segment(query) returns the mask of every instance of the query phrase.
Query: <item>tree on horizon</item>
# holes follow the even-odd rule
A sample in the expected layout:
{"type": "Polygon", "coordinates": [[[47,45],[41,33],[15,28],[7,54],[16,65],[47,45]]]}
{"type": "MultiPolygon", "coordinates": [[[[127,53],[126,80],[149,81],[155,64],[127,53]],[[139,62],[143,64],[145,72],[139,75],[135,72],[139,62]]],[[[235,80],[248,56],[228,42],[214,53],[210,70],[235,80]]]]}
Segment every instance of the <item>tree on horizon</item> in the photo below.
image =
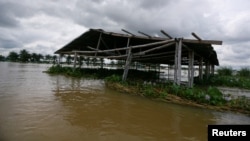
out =
{"type": "Polygon", "coordinates": [[[31,57],[31,56],[27,50],[23,49],[24,50],[21,50],[19,54],[19,58],[20,62],[25,62],[23,63],[28,62],[29,62],[29,61],[31,57]]]}
{"type": "Polygon", "coordinates": [[[7,61],[8,60],[12,62],[17,62],[19,59],[19,54],[13,51],[11,51],[7,57],[7,61]]]}

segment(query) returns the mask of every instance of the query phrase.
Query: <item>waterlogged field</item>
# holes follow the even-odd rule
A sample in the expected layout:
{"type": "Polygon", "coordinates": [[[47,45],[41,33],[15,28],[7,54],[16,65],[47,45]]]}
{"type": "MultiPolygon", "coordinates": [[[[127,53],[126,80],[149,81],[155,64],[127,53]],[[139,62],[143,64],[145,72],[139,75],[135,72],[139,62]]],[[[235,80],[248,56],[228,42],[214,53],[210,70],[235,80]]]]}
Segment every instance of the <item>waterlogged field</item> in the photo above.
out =
{"type": "Polygon", "coordinates": [[[210,124],[250,124],[250,117],[246,115],[229,112],[221,112],[199,108],[192,107],[149,100],[150,99],[120,93],[106,87],[103,80],[75,78],[58,75],[51,75],[41,72],[46,70],[51,65],[25,64],[0,62],[0,140],[3,141],[53,141],[57,140],[66,141],[72,140],[76,141],[89,140],[101,141],[120,140],[134,140],[138,141],[143,140],[160,140],[165,141],[190,140],[194,141],[207,140],[207,126],[210,124]]]}

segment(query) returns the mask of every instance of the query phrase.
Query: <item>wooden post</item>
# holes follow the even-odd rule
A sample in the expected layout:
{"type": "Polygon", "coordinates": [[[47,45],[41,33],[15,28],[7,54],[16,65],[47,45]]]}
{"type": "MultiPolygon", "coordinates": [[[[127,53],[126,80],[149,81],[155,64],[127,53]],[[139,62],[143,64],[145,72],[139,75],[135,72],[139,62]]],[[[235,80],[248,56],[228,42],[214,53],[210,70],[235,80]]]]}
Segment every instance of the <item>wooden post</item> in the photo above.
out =
{"type": "Polygon", "coordinates": [[[62,54],[59,54],[58,63],[59,67],[61,63],[62,54]]]}
{"type": "Polygon", "coordinates": [[[128,72],[132,58],[131,47],[128,51],[128,53],[125,66],[124,69],[123,78],[122,76],[122,81],[126,81],[128,73],[128,72]]]}
{"type": "Polygon", "coordinates": [[[214,64],[211,64],[211,74],[213,77],[214,73],[214,64]]]}
{"type": "Polygon", "coordinates": [[[203,58],[201,57],[199,61],[199,79],[200,81],[203,80],[203,58]]]}
{"type": "Polygon", "coordinates": [[[169,82],[169,77],[170,69],[170,65],[168,63],[168,80],[169,82]]]}
{"type": "Polygon", "coordinates": [[[189,60],[188,75],[188,87],[193,87],[194,73],[194,52],[195,51],[191,50],[189,52],[189,60]]]}
{"type": "Polygon", "coordinates": [[[180,85],[181,79],[181,60],[182,44],[182,39],[179,38],[176,43],[175,58],[175,63],[174,78],[174,82],[175,84],[180,85]]]}
{"type": "MultiPolygon", "coordinates": [[[[129,46],[130,42],[130,38],[129,36],[127,43],[127,49],[129,46]]],[[[130,51],[126,50],[126,54],[128,54],[128,52],[130,51]]]]}
{"type": "Polygon", "coordinates": [[[206,73],[206,79],[208,79],[210,74],[210,64],[207,60],[206,65],[206,70],[205,75],[206,73]]]}
{"type": "MultiPolygon", "coordinates": [[[[131,54],[132,47],[130,47],[129,50],[126,50],[127,57],[126,62],[124,67],[124,71],[122,79],[122,81],[126,81],[128,73],[128,72],[130,65],[132,57],[132,52],[131,54]]],[[[130,43],[130,38],[128,38],[127,45],[128,48],[130,43]]]]}
{"type": "Polygon", "coordinates": [[[79,62],[78,60],[79,66],[80,69],[82,64],[81,56],[79,56],[79,62]]]}
{"type": "Polygon", "coordinates": [[[74,67],[73,67],[75,71],[76,66],[77,54],[75,51],[74,56],[74,67]]]}
{"type": "MultiPolygon", "coordinates": [[[[102,32],[101,32],[99,37],[96,49],[99,50],[100,42],[101,42],[102,32]]],[[[95,54],[96,57],[97,53],[97,51],[95,54]]]]}

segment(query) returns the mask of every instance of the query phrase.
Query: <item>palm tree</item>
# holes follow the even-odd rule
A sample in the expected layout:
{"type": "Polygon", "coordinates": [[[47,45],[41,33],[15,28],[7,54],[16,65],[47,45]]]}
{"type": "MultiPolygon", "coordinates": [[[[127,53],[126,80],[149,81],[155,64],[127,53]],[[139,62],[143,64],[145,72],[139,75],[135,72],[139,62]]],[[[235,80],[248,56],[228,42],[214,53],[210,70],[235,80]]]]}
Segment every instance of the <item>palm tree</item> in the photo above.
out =
{"type": "Polygon", "coordinates": [[[69,54],[66,58],[66,61],[68,65],[71,64],[72,58],[69,54]]]}
{"type": "Polygon", "coordinates": [[[30,60],[30,56],[31,56],[27,50],[24,49],[20,51],[19,58],[20,62],[24,62],[24,63],[29,61],[30,60]]]}
{"type": "Polygon", "coordinates": [[[37,57],[39,64],[43,58],[44,60],[44,56],[42,54],[38,54],[38,57],[37,57]]]}
{"type": "Polygon", "coordinates": [[[0,56],[0,61],[5,61],[5,56],[1,55],[0,56]]]}
{"type": "Polygon", "coordinates": [[[11,51],[7,57],[8,60],[12,62],[17,62],[19,58],[19,57],[18,53],[17,53],[13,51],[11,51]]]}
{"type": "Polygon", "coordinates": [[[38,62],[38,55],[36,53],[32,53],[31,56],[31,57],[30,61],[33,62],[38,62]]]}
{"type": "Polygon", "coordinates": [[[57,56],[55,55],[53,55],[52,59],[53,57],[53,64],[56,64],[57,60],[57,56]]]}
{"type": "Polygon", "coordinates": [[[49,64],[52,58],[52,56],[48,54],[46,56],[45,54],[45,59],[49,64]]]}

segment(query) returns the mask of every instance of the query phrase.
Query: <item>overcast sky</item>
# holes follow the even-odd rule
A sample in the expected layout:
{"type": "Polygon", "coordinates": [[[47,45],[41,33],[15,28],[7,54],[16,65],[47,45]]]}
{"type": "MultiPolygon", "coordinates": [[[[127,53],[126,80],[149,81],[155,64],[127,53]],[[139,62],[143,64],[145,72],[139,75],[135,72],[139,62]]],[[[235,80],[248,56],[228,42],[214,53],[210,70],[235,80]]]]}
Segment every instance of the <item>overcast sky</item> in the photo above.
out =
{"type": "Polygon", "coordinates": [[[250,67],[250,0],[24,0],[20,1],[14,0],[0,0],[0,54],[7,56],[10,51],[14,51],[18,52],[23,48],[33,53],[52,54],[58,49],[74,39],[90,28],[101,28],[107,31],[120,32],[124,29],[136,34],[139,30],[151,35],[158,36],[163,36],[160,32],[161,28],[174,37],[181,37],[193,39],[191,32],[198,34],[203,39],[220,40],[224,41],[222,46],[214,46],[218,56],[219,60],[221,66],[228,66],[239,67],[243,66],[250,67]]]}

